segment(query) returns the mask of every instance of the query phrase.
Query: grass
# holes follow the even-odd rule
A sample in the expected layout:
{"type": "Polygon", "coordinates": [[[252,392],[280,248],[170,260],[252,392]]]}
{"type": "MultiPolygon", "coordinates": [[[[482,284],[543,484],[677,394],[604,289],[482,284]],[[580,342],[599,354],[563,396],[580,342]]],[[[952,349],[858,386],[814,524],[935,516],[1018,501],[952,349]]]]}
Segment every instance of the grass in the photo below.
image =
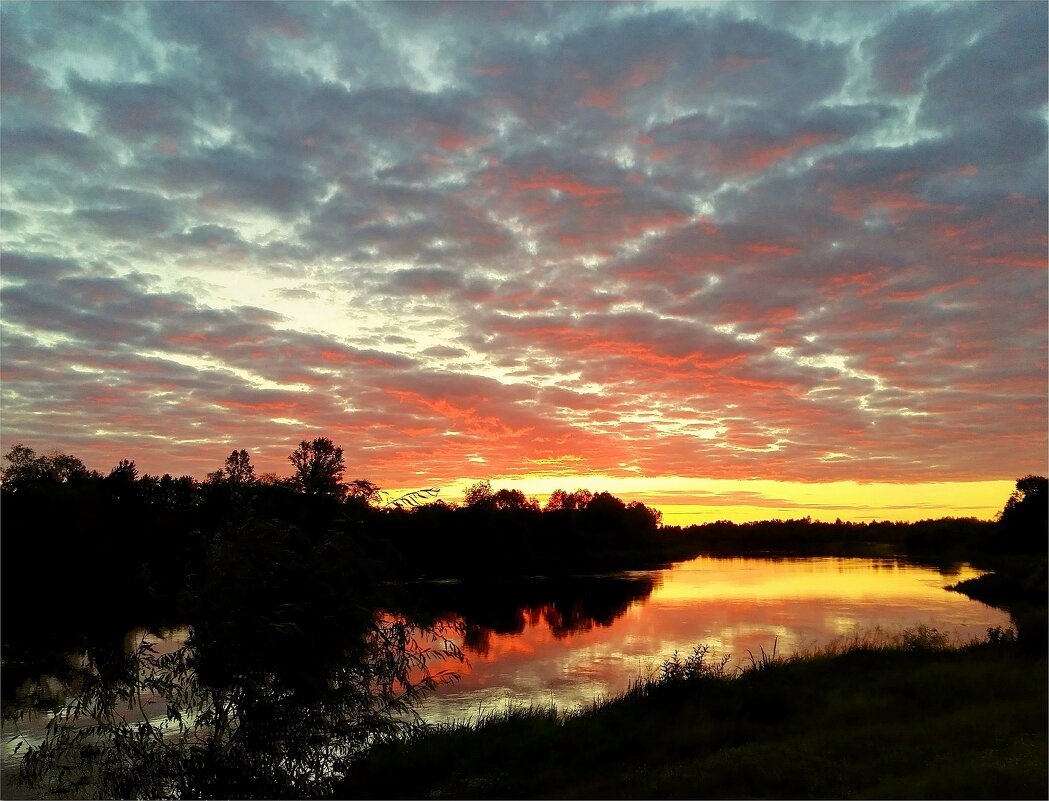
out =
{"type": "Polygon", "coordinates": [[[570,714],[540,707],[489,714],[475,724],[420,729],[410,739],[377,747],[338,787],[337,797],[466,798],[1026,798],[1047,797],[1047,658],[1020,650],[1010,632],[997,632],[990,640],[954,649],[936,629],[920,628],[898,634],[868,633],[817,651],[786,657],[764,650],[735,668],[701,650],[668,660],[659,674],[610,701],[570,714]]]}

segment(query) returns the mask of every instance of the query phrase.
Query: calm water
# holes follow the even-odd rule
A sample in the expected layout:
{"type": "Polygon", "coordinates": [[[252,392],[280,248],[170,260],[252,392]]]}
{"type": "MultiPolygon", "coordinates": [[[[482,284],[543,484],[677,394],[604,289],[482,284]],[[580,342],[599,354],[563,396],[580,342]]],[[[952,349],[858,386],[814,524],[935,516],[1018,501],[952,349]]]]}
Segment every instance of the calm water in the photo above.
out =
{"type": "MultiPolygon", "coordinates": [[[[555,705],[561,709],[574,708],[625,690],[637,676],[651,675],[675,650],[687,655],[696,644],[708,644],[716,654],[731,654],[731,665],[762,649],[788,654],[876,627],[891,632],[920,624],[932,625],[960,642],[984,636],[988,627],[1010,625],[1009,615],[944,588],[981,573],[965,565],[950,573],[895,560],[846,558],[767,559],[702,557],[662,570],[628,572],[558,581],[537,580],[480,587],[447,582],[410,590],[413,596],[434,599],[427,612],[462,624],[466,632],[458,638],[469,662],[457,667],[462,679],[439,689],[419,710],[430,722],[461,721],[511,705],[555,705]]],[[[5,797],[17,797],[22,789],[9,786],[13,744],[6,741],[0,771],[5,797]]],[[[45,722],[38,717],[23,726],[31,741],[37,740],[45,722]]],[[[186,630],[178,630],[158,650],[170,650],[186,637],[186,630]]]]}
{"type": "Polygon", "coordinates": [[[651,673],[676,650],[687,655],[696,644],[708,644],[716,653],[732,655],[731,665],[762,649],[787,654],[878,627],[891,632],[924,623],[947,633],[959,641],[985,636],[988,626],[1009,626],[1009,615],[944,588],[981,573],[965,565],[948,575],[929,567],[892,560],[821,558],[779,560],[701,557],[666,570],[620,574],[607,580],[625,582],[641,595],[604,612],[597,621],[571,597],[526,608],[507,632],[488,627],[467,636],[464,647],[469,663],[460,669],[461,681],[441,688],[420,710],[430,722],[470,719],[480,711],[501,710],[508,705],[553,704],[565,710],[625,690],[637,676],[651,673]],[[566,624],[565,608],[579,613],[566,624]]]}

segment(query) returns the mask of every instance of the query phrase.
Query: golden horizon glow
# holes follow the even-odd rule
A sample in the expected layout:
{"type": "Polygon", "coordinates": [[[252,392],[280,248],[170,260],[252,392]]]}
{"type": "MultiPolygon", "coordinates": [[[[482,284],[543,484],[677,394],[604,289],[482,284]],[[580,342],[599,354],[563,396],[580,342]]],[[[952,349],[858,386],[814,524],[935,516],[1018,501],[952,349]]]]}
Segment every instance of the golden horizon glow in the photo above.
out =
{"type": "Polygon", "coordinates": [[[943,599],[943,586],[979,576],[985,572],[965,565],[956,573],[935,582],[917,583],[914,577],[928,570],[892,561],[882,567],[872,568],[876,560],[849,560],[830,557],[800,560],[785,566],[783,562],[750,558],[729,558],[701,557],[691,563],[700,567],[692,571],[680,569],[673,573],[673,581],[667,581],[653,592],[655,602],[665,603],[709,601],[758,600],[770,603],[802,602],[823,599],[892,603],[900,599],[943,599]]]}
{"type": "MultiPolygon", "coordinates": [[[[489,478],[493,489],[519,490],[542,505],[556,488],[571,491],[585,488],[595,493],[607,491],[627,502],[639,501],[663,512],[663,524],[684,526],[724,520],[740,523],[777,519],[799,519],[807,517],[819,521],[868,522],[873,520],[903,522],[950,517],[992,520],[1004,506],[1015,485],[1015,480],[952,482],[898,483],[841,481],[819,483],[748,479],[691,478],[678,476],[629,477],[598,475],[537,475],[521,477],[489,478]]],[[[438,497],[449,503],[461,503],[466,488],[482,478],[463,479],[441,487],[438,497]]],[[[393,498],[417,488],[388,490],[393,498]]]]}

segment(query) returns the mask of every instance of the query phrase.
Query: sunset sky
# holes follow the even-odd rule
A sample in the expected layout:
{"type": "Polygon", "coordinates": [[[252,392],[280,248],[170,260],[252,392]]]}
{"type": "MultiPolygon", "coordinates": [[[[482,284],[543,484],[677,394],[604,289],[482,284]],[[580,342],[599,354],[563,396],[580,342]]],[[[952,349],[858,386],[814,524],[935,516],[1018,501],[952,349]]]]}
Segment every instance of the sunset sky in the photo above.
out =
{"type": "Polygon", "coordinates": [[[327,435],[346,450],[347,478],[367,478],[388,489],[439,486],[446,501],[480,478],[544,497],[554,487],[604,489],[663,508],[666,522],[783,517],[911,519],[949,515],[993,517],[1019,475],[1047,472],[1047,7],[1045,3],[375,3],[4,3],[2,7],[2,198],[2,443],[72,453],[103,473],[127,457],[143,472],[206,475],[235,448],[248,449],[258,470],[289,474],[288,455],[300,440],[327,435]]]}

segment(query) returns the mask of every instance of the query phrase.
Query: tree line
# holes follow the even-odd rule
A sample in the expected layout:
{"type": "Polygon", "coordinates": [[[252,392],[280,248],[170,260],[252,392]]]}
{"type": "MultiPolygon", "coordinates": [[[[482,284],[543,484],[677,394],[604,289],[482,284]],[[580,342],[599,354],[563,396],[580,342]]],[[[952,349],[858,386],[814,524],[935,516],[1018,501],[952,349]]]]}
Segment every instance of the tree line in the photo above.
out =
{"type": "Polygon", "coordinates": [[[6,522],[14,535],[5,538],[5,550],[14,553],[43,546],[48,553],[14,561],[46,565],[48,556],[66,553],[80,564],[146,583],[151,596],[167,595],[215,536],[248,516],[311,530],[341,527],[368,541],[387,572],[400,577],[555,573],[650,565],[702,551],[803,550],[860,547],[876,542],[897,545],[913,552],[953,550],[1044,550],[1048,491],[1045,476],[1023,476],[994,524],[967,518],[915,523],[821,523],[808,519],[740,524],[725,521],[685,527],[661,526],[661,512],[637,501],[628,503],[606,492],[554,490],[543,505],[516,489],[494,489],[487,479],[467,487],[461,504],[445,502],[432,487],[394,496],[367,479],[346,480],[344,450],[327,437],[301,441],[287,459],[293,469],[290,475],[258,474],[246,449],[233,449],[222,466],[199,481],[190,476],[140,475],[134,461],[122,459],[105,475],[87,468],[77,456],[56,452],[42,455],[21,444],[9,449],[0,476],[6,522]]]}
{"type": "MultiPolygon", "coordinates": [[[[18,443],[4,457],[8,463],[0,472],[0,480],[5,491],[13,493],[47,485],[105,481],[112,487],[128,488],[137,483],[137,492],[150,500],[176,502],[209,487],[247,488],[254,487],[284,487],[306,495],[329,497],[341,501],[351,500],[386,508],[410,508],[431,502],[455,508],[458,504],[436,500],[438,489],[426,488],[394,497],[367,479],[343,480],[345,469],[344,450],[328,438],[320,437],[311,441],[303,440],[287,459],[295,469],[290,476],[282,477],[272,473],[258,475],[248,452],[243,449],[232,451],[221,468],[209,473],[202,484],[189,475],[140,475],[134,461],[123,459],[106,475],[88,469],[78,457],[58,452],[39,455],[31,448],[18,443]]],[[[483,479],[466,488],[462,506],[509,510],[527,509],[537,511],[584,510],[592,504],[607,505],[614,496],[604,492],[595,494],[586,489],[571,491],[555,489],[543,506],[519,490],[505,489],[493,490],[490,480],[483,479]]],[[[658,526],[662,513],[639,502],[630,502],[625,508],[646,509],[645,514],[658,526]]]]}
{"type": "Polygon", "coordinates": [[[34,638],[78,631],[118,618],[121,626],[184,618],[202,579],[235,547],[257,552],[300,539],[299,552],[332,539],[354,559],[342,567],[351,575],[365,566],[370,575],[385,580],[436,577],[565,574],[666,561],[657,551],[660,513],[641,503],[626,503],[607,493],[557,490],[543,506],[517,490],[493,489],[489,480],[473,484],[461,504],[444,502],[431,487],[394,496],[366,479],[345,480],[344,450],[326,437],[304,441],[287,457],[293,471],[286,477],[257,473],[247,450],[233,449],[222,466],[199,481],[190,476],[141,474],[133,460],[122,459],[106,474],[88,468],[78,457],[60,452],[41,454],[19,443],[8,451],[0,475],[4,529],[2,571],[5,593],[3,638],[6,649],[27,633],[34,638]],[[60,626],[39,626],[40,614],[61,622],[60,626]]]}
{"type": "Polygon", "coordinates": [[[214,546],[249,521],[294,530],[314,541],[335,535],[353,546],[386,579],[566,575],[615,569],[650,567],[701,553],[807,552],[863,554],[878,543],[894,547],[895,553],[941,555],[996,551],[1040,552],[1046,548],[1047,478],[1030,475],[1019,479],[996,522],[952,519],[914,523],[822,523],[808,519],[740,524],[725,521],[685,527],[663,526],[660,512],[639,502],[625,502],[607,492],[555,490],[543,504],[518,490],[495,488],[485,479],[468,487],[461,503],[446,503],[432,487],[394,496],[367,479],[346,480],[344,450],[327,437],[302,441],[288,457],[291,475],[258,474],[246,449],[233,449],[222,466],[199,481],[190,476],[140,474],[134,461],[122,459],[105,475],[89,468],[76,456],[59,452],[40,454],[20,443],[9,450],[0,474],[5,530],[2,571],[6,587],[30,597],[43,580],[50,584],[49,598],[72,598],[88,584],[96,605],[125,608],[129,590],[143,616],[175,615],[190,577],[201,574],[214,546]]]}

